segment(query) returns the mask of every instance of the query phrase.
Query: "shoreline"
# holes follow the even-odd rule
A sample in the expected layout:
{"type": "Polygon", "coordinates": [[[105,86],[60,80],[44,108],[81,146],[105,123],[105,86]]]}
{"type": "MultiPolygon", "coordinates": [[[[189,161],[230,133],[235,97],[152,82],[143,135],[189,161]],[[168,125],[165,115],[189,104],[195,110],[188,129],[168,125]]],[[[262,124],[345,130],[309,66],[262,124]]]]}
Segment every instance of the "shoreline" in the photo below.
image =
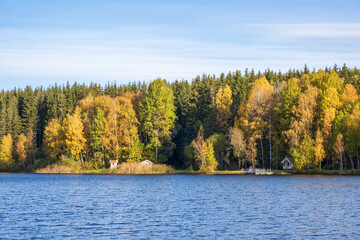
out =
{"type": "Polygon", "coordinates": [[[263,175],[247,174],[240,170],[233,170],[217,171],[210,173],[206,173],[197,171],[179,170],[175,170],[172,172],[150,172],[128,173],[121,173],[115,172],[110,169],[98,169],[96,170],[85,170],[70,172],[42,172],[32,171],[10,172],[0,172],[0,174],[13,174],[11,173],[20,174],[58,174],[65,175],[63,174],[72,175],[238,175],[249,176],[247,175],[256,176],[283,176],[306,175],[315,175],[338,176],[360,176],[360,170],[349,170],[345,171],[333,170],[326,170],[318,171],[311,170],[307,171],[293,170],[288,171],[284,170],[273,170],[273,175],[263,175]]]}

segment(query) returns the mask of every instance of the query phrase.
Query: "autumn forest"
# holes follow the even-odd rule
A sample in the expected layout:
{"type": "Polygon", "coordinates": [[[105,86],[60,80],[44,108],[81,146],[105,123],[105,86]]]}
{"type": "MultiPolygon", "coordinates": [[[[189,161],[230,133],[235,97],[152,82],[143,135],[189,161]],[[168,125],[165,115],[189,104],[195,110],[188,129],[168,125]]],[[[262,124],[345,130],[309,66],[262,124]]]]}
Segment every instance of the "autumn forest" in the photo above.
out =
{"type": "Polygon", "coordinates": [[[306,66],[299,70],[292,69],[287,72],[276,72],[269,70],[258,72],[250,70],[231,72],[219,76],[211,75],[198,76],[190,82],[185,80],[169,82],[160,78],[148,83],[140,82],[121,85],[110,83],[104,86],[97,84],[79,84],[33,88],[29,86],[24,89],[4,90],[0,93],[0,171],[31,171],[53,164],[76,164],[85,169],[97,169],[109,167],[110,159],[116,159],[120,162],[138,162],[148,159],[156,163],[165,163],[177,169],[191,169],[209,172],[216,170],[233,170],[250,167],[280,169],[282,160],[286,157],[292,160],[296,169],[334,169],[338,170],[359,169],[360,127],[360,102],[358,95],[360,88],[360,70],[345,65],[341,67],[335,66],[319,70],[309,70],[306,66]]]}

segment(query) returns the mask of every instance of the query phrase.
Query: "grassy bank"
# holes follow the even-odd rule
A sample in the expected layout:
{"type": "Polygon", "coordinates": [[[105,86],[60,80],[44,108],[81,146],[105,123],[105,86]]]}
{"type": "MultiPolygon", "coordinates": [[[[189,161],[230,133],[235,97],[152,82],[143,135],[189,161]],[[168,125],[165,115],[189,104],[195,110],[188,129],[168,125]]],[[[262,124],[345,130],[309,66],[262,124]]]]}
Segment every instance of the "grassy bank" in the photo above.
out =
{"type": "MultiPolygon", "coordinates": [[[[313,169],[311,170],[290,170],[289,173],[290,174],[315,175],[360,175],[360,170],[355,169],[353,170],[346,170],[342,171],[338,170],[325,170],[313,169]]],[[[285,170],[280,170],[283,171],[285,170]]]]}
{"type": "Polygon", "coordinates": [[[165,174],[174,173],[174,169],[172,167],[165,164],[161,164],[143,165],[139,163],[124,163],[119,164],[116,168],[111,169],[109,168],[95,169],[87,170],[89,169],[84,169],[79,166],[71,166],[67,165],[57,164],[48,165],[47,167],[36,170],[36,173],[55,174],[135,174],[165,174]]]}
{"type": "MultiPolygon", "coordinates": [[[[360,170],[347,170],[343,171],[335,170],[321,170],[323,171],[317,170],[272,170],[274,176],[275,175],[359,175],[360,177],[360,170]]],[[[217,171],[210,173],[206,173],[197,171],[189,170],[175,170],[174,173],[177,174],[196,174],[217,175],[245,175],[246,172],[239,170],[233,170],[217,171]]]]}
{"type": "MultiPolygon", "coordinates": [[[[140,174],[195,174],[199,175],[203,174],[212,175],[244,175],[246,172],[239,170],[231,170],[217,171],[210,173],[206,173],[198,171],[192,170],[174,170],[171,166],[164,164],[143,165],[139,163],[129,163],[125,162],[120,164],[115,168],[111,169],[110,168],[94,169],[84,169],[79,165],[68,165],[56,164],[48,165],[47,167],[36,170],[36,173],[59,174],[127,174],[135,175],[140,174]]],[[[360,170],[347,170],[343,171],[335,170],[324,170],[314,169],[312,170],[272,170],[273,175],[360,175],[360,170]]]]}

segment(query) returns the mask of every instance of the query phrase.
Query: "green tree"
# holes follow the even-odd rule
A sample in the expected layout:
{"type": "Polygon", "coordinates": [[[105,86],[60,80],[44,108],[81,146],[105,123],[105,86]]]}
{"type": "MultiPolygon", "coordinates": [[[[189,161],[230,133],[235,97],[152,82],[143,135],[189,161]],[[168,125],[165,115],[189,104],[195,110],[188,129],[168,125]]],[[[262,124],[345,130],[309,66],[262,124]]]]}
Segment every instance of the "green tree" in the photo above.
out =
{"type": "Polygon", "coordinates": [[[192,147],[194,148],[195,158],[199,166],[201,172],[206,172],[206,173],[215,171],[216,168],[218,164],[214,155],[214,151],[213,146],[211,143],[206,143],[204,140],[204,130],[202,126],[201,125],[197,136],[192,142],[192,147]]]}
{"type": "Polygon", "coordinates": [[[343,124],[342,122],[344,135],[345,144],[345,148],[346,152],[349,154],[351,161],[355,157],[357,161],[357,168],[360,169],[359,149],[360,145],[360,103],[356,103],[353,108],[350,114],[343,118],[343,124]]]}
{"type": "Polygon", "coordinates": [[[299,80],[295,78],[291,78],[284,87],[279,94],[279,102],[275,108],[275,112],[277,113],[279,117],[280,128],[280,132],[289,130],[291,122],[291,119],[295,117],[294,116],[293,111],[292,112],[293,107],[297,105],[298,101],[301,91],[299,84],[299,80]]]}
{"type": "Polygon", "coordinates": [[[142,126],[142,131],[146,136],[147,142],[151,147],[155,149],[155,161],[158,162],[158,151],[161,147],[163,142],[166,140],[170,140],[171,131],[174,127],[175,120],[176,118],[174,102],[174,98],[172,90],[168,85],[165,80],[160,79],[156,79],[151,83],[143,101],[140,105],[139,113],[140,119],[142,126]]]}
{"type": "Polygon", "coordinates": [[[204,141],[207,143],[208,150],[210,145],[212,146],[215,158],[218,163],[221,163],[221,168],[224,169],[226,168],[225,163],[228,165],[230,165],[230,163],[228,158],[226,155],[228,147],[228,139],[226,135],[222,133],[215,133],[213,134],[204,141]]]}
{"type": "Polygon", "coordinates": [[[34,91],[28,86],[22,93],[20,96],[19,107],[20,111],[21,125],[21,133],[26,134],[31,130],[35,132],[36,132],[36,128],[38,120],[38,108],[34,91]]]}
{"type": "Polygon", "coordinates": [[[103,146],[102,137],[104,133],[105,125],[104,112],[99,108],[95,108],[95,114],[94,118],[93,123],[91,126],[90,134],[91,138],[90,145],[92,148],[94,152],[94,157],[96,165],[95,167],[97,168],[105,164],[104,159],[103,146]]]}
{"type": "Polygon", "coordinates": [[[312,131],[314,128],[314,118],[316,114],[317,104],[318,92],[317,88],[310,85],[304,92],[300,94],[297,107],[294,106],[292,110],[295,117],[291,119],[290,129],[283,132],[287,143],[289,144],[290,148],[296,148],[299,143],[304,137],[306,135],[310,136],[312,131]]]}
{"type": "Polygon", "coordinates": [[[314,140],[310,138],[310,136],[306,134],[303,140],[302,140],[297,148],[293,148],[291,152],[294,159],[296,168],[301,169],[310,169],[317,165],[315,165],[315,162],[314,140]]]}
{"type": "Polygon", "coordinates": [[[102,135],[104,134],[105,121],[104,117],[104,113],[100,108],[96,108],[95,110],[95,114],[93,124],[92,124],[90,132],[91,136],[91,142],[90,144],[92,148],[93,148],[95,152],[102,151],[103,149],[102,139],[102,135]]]}
{"type": "Polygon", "coordinates": [[[204,144],[203,149],[205,153],[205,157],[206,161],[202,164],[200,166],[200,171],[208,173],[210,172],[214,172],[216,169],[218,165],[218,163],[214,155],[214,151],[212,143],[208,144],[204,142],[204,144]]]}

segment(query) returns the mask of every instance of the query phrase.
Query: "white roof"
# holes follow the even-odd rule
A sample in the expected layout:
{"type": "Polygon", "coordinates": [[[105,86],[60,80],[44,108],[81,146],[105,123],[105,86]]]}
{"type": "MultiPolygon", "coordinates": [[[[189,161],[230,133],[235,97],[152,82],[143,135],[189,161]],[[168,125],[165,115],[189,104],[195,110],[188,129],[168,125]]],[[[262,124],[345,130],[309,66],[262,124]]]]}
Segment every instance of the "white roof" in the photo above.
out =
{"type": "Polygon", "coordinates": [[[286,156],[282,161],[281,163],[283,164],[285,161],[288,161],[290,164],[291,162],[286,156]]]}
{"type": "Polygon", "coordinates": [[[145,161],[141,162],[141,164],[154,164],[149,160],[143,160],[145,161]]]}

